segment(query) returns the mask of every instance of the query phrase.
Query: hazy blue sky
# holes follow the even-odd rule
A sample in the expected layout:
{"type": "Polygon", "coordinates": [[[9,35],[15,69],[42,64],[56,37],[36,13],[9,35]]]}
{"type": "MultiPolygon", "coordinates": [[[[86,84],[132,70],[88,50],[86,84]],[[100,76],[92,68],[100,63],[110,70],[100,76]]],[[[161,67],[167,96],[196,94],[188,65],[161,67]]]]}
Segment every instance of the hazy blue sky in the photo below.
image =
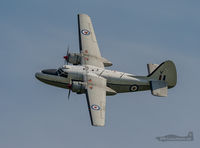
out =
{"type": "Polygon", "coordinates": [[[0,148],[59,148],[94,147],[98,148],[103,147],[108,148],[112,147],[119,148],[123,147],[130,148],[136,147],[139,148],[175,148],[179,147],[184,148],[197,148],[200,144],[200,107],[199,87],[200,81],[199,77],[200,53],[200,0],[169,0],[165,1],[159,0],[101,0],[97,1],[93,0],[16,0],[0,0],[0,64],[1,68],[0,79],[0,148]],[[113,69],[127,72],[139,75],[147,75],[147,71],[146,64],[150,62],[159,64],[165,60],[170,59],[174,61],[177,67],[178,77],[178,81],[177,86],[169,91],[168,97],[164,98],[160,98],[152,96],[150,91],[144,92],[121,94],[111,97],[107,97],[106,127],[91,127],[90,122],[85,95],[80,95],[72,94],[69,102],[67,99],[67,90],[46,85],[35,79],[34,74],[42,69],[49,68],[57,68],[63,64],[63,56],[66,52],[66,46],[70,43],[71,51],[75,52],[79,51],[78,41],[77,16],[78,13],[86,13],[91,16],[101,52],[103,56],[113,62],[113,69]],[[189,131],[193,131],[194,135],[194,141],[190,142],[158,142],[155,137],[170,134],[185,136],[189,131]]]}

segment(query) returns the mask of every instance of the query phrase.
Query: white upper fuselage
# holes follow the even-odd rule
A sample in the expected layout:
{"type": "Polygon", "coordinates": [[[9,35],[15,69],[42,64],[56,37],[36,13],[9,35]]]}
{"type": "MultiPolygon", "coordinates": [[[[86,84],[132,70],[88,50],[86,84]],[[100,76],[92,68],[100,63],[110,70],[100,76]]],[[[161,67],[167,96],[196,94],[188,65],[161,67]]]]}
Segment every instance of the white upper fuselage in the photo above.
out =
{"type": "Polygon", "coordinates": [[[56,86],[66,88],[65,85],[67,86],[70,82],[71,80],[76,81],[80,81],[84,82],[84,75],[87,73],[91,73],[104,78],[107,80],[107,86],[109,87],[118,93],[134,91],[147,90],[149,89],[149,82],[146,77],[140,77],[134,76],[131,74],[117,71],[109,70],[93,66],[87,65],[79,66],[67,65],[63,65],[63,66],[56,71],[60,71],[58,70],[60,69],[62,74],[54,75],[47,73],[42,72],[36,73],[36,77],[40,80],[48,84],[50,84],[56,86]]]}

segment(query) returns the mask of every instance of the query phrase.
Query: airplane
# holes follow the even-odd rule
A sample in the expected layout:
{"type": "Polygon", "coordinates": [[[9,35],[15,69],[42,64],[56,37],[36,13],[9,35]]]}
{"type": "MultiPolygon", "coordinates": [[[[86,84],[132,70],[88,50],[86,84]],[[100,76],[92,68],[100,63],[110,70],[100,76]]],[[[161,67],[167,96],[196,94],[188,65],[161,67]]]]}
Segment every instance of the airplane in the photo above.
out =
{"type": "Polygon", "coordinates": [[[112,63],[108,60],[102,57],[100,52],[96,38],[91,19],[87,14],[78,14],[78,25],[79,43],[80,53],[71,53],[67,49],[67,55],[63,57],[67,63],[57,69],[45,69],[35,74],[35,77],[44,83],[62,88],[69,89],[68,99],[71,91],[80,94],[85,94],[92,126],[105,126],[106,96],[112,95],[116,95],[117,93],[136,92],[140,91],[151,90],[152,95],[162,97],[167,96],[169,88],[173,88],[176,84],[177,80],[177,76],[175,64],[172,61],[168,60],[160,64],[147,64],[148,72],[148,76],[136,76],[128,73],[105,69],[105,67],[112,66],[112,63]],[[72,65],[68,65],[69,62],[72,65]]]}
{"type": "Polygon", "coordinates": [[[163,142],[168,141],[193,141],[194,137],[193,136],[193,132],[188,132],[188,135],[186,136],[182,136],[172,135],[168,135],[160,137],[156,137],[156,139],[163,142]]]}

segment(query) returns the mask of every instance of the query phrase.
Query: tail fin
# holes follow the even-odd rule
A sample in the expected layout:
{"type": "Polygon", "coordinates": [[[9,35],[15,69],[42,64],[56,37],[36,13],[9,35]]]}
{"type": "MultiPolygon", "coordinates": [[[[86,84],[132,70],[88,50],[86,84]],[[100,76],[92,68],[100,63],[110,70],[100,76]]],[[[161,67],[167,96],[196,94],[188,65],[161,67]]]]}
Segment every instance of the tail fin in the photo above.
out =
{"type": "Polygon", "coordinates": [[[146,77],[149,77],[150,80],[156,80],[165,81],[167,84],[168,88],[171,88],[175,86],[177,82],[177,74],[175,64],[171,61],[167,60],[169,61],[166,61],[161,64],[151,73],[146,77]]]}
{"type": "Polygon", "coordinates": [[[167,88],[171,88],[175,86],[177,82],[177,74],[175,64],[171,61],[166,61],[164,62],[155,68],[155,64],[153,68],[151,66],[151,64],[148,64],[149,68],[148,66],[149,70],[150,68],[154,69],[147,77],[148,77],[151,85],[152,94],[156,96],[167,96],[167,88]]]}
{"type": "Polygon", "coordinates": [[[189,131],[191,132],[188,132],[188,134],[187,139],[188,137],[190,141],[193,141],[194,139],[193,132],[189,131]]]}
{"type": "Polygon", "coordinates": [[[188,137],[192,137],[193,139],[193,132],[189,131],[191,132],[188,132],[188,137]]]}

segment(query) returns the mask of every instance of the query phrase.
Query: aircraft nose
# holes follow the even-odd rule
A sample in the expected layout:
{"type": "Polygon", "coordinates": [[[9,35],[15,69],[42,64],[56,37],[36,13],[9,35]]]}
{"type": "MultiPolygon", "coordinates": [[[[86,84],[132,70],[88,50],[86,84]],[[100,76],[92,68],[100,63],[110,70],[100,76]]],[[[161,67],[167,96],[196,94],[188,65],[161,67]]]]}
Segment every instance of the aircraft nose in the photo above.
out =
{"type": "Polygon", "coordinates": [[[41,74],[42,73],[38,72],[36,74],[35,72],[35,76],[38,80],[40,78],[41,74]]]}
{"type": "Polygon", "coordinates": [[[47,69],[40,71],[45,74],[56,75],[57,75],[57,69],[47,69]]]}

